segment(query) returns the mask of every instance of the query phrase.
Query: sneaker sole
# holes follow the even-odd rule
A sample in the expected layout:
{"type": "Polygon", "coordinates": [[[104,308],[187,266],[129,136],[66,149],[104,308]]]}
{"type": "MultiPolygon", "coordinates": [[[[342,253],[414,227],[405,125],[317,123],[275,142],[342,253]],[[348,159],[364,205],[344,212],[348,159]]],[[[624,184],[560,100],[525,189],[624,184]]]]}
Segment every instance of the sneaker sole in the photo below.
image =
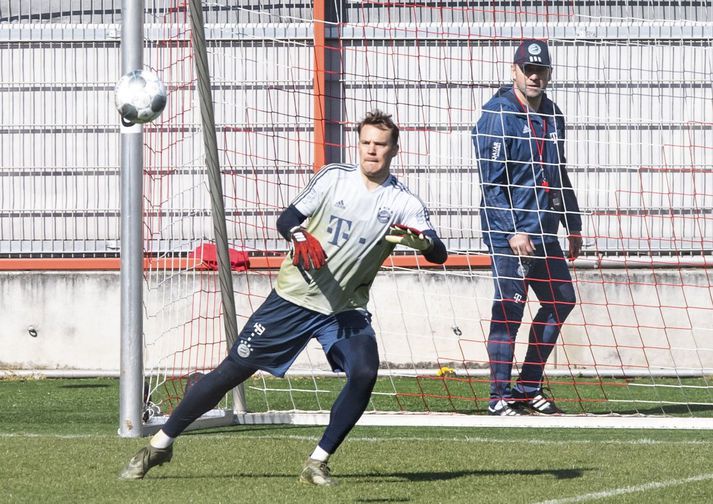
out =
{"type": "Polygon", "coordinates": [[[300,476],[297,481],[301,484],[319,487],[324,487],[337,486],[337,482],[335,482],[320,484],[314,482],[300,476]]]}

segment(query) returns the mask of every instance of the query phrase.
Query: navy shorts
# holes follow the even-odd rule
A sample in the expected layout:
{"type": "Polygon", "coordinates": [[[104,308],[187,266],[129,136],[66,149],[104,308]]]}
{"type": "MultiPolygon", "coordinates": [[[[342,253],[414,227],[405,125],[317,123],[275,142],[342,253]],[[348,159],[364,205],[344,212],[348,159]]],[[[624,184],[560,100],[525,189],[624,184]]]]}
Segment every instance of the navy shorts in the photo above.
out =
{"type": "MultiPolygon", "coordinates": [[[[375,338],[375,334],[371,324],[371,314],[365,310],[352,310],[330,315],[322,314],[299,306],[282,298],[273,290],[262,304],[253,314],[247,322],[230,351],[232,358],[239,362],[268,372],[279,377],[283,376],[312,337],[317,338],[326,354],[337,341],[359,335],[368,335],[375,338]]],[[[332,364],[334,371],[340,370],[332,364]]]]}

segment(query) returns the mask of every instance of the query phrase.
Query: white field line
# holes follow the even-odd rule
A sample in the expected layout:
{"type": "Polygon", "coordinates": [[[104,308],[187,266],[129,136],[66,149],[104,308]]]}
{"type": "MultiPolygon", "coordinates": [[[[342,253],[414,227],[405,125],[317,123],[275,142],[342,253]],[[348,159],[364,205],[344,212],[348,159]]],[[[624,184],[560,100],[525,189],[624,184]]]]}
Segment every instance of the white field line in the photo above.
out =
{"type": "Polygon", "coordinates": [[[571,497],[559,499],[543,501],[536,504],[570,504],[584,502],[628,494],[643,492],[665,488],[713,479],[713,473],[708,473],[681,479],[677,479],[658,482],[652,482],[639,485],[617,488],[571,497]]]}
{"type": "MultiPolygon", "coordinates": [[[[447,442],[480,443],[540,445],[568,446],[573,444],[586,445],[592,444],[599,445],[603,444],[614,445],[633,445],[637,446],[666,444],[671,445],[711,445],[713,441],[694,440],[682,441],[663,441],[644,438],[631,440],[573,440],[567,441],[561,440],[509,439],[478,437],[409,437],[405,436],[397,437],[367,437],[358,435],[347,437],[346,442],[380,442],[389,441],[412,442],[447,442]]],[[[269,439],[279,439],[305,441],[318,441],[322,436],[276,435],[268,435],[269,439]]],[[[220,436],[231,437],[224,434],[220,436]]]]}
{"type": "Polygon", "coordinates": [[[47,434],[25,433],[0,433],[0,438],[35,438],[72,439],[83,439],[94,438],[109,437],[108,435],[98,434],[100,435],[86,434],[47,434]]]}
{"type": "MultiPolygon", "coordinates": [[[[635,446],[658,445],[694,445],[699,446],[712,445],[713,441],[699,440],[667,441],[644,438],[628,440],[603,440],[595,439],[563,440],[505,439],[481,437],[412,437],[408,436],[390,437],[372,437],[352,435],[347,438],[346,442],[381,442],[388,441],[411,442],[439,442],[484,443],[530,445],[552,445],[556,446],[581,445],[622,445],[635,446]]],[[[259,439],[309,441],[318,441],[322,435],[279,435],[269,434],[251,435],[246,431],[231,433],[206,433],[201,435],[211,439],[259,439]]],[[[0,438],[45,438],[66,439],[119,438],[116,434],[50,434],[22,433],[0,433],[0,438]]],[[[192,432],[190,436],[194,439],[197,433],[192,432]]]]}

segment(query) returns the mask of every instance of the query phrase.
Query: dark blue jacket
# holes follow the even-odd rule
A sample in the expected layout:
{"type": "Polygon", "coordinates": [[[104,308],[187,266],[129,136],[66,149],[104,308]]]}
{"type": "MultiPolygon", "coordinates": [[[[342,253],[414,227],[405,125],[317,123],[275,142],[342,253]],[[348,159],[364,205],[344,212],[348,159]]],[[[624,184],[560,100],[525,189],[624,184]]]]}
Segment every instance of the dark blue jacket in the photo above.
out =
{"type": "Polygon", "coordinates": [[[582,228],[579,206],[565,167],[566,162],[564,152],[565,126],[563,114],[554,102],[544,96],[539,111],[528,115],[510,85],[502,88],[485,104],[481,118],[471,132],[478,162],[482,194],[480,214],[485,244],[491,248],[509,247],[508,239],[518,232],[528,233],[535,245],[555,241],[560,221],[567,229],[569,234],[579,234],[582,228]]]}

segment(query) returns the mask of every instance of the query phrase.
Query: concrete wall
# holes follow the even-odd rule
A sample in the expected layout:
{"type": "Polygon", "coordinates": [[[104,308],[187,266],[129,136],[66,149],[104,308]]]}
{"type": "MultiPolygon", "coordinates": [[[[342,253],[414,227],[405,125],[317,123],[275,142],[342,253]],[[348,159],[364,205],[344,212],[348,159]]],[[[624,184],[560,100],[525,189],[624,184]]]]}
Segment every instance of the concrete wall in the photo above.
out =
{"type": "Polygon", "coordinates": [[[116,370],[119,366],[119,273],[3,272],[0,277],[0,367],[7,369],[30,369],[35,368],[116,370]],[[32,327],[37,332],[34,338],[30,333],[32,327]]]}
{"type": "MultiPolygon", "coordinates": [[[[713,294],[710,271],[700,268],[683,269],[637,270],[578,270],[575,274],[580,303],[565,326],[559,347],[550,361],[550,369],[595,370],[603,374],[625,370],[696,371],[713,369],[713,294]]],[[[118,371],[120,346],[119,323],[119,272],[1,272],[0,283],[0,369],[30,369],[118,371]]],[[[370,306],[379,340],[382,361],[401,367],[428,367],[450,363],[475,371],[487,367],[485,347],[492,291],[489,271],[456,271],[386,272],[377,276],[370,306]]],[[[196,310],[195,282],[182,280],[157,283],[167,292],[149,292],[146,296],[173,296],[163,313],[147,314],[144,329],[148,343],[146,358],[150,366],[171,367],[179,354],[184,364],[212,366],[222,357],[222,329],[216,300],[203,294],[201,306],[196,310]],[[214,341],[201,349],[185,349],[185,337],[214,341]],[[181,303],[192,306],[192,321],[181,320],[181,303]]],[[[235,275],[235,292],[251,292],[250,296],[239,294],[236,298],[240,326],[270,289],[272,274],[235,275]]],[[[319,345],[313,341],[292,369],[328,369],[319,345]]],[[[528,328],[521,328],[516,354],[522,359],[528,328]]],[[[204,286],[214,283],[210,274],[191,275],[204,286]]],[[[530,299],[525,317],[533,316],[538,304],[530,299]]]]}

